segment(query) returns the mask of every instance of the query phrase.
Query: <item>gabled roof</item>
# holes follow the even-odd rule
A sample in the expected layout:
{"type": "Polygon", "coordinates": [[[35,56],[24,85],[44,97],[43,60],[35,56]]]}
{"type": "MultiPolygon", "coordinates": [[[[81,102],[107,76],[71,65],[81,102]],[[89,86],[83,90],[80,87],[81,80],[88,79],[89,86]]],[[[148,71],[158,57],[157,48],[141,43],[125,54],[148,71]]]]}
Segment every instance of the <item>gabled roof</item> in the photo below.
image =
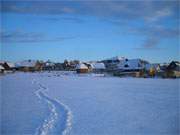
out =
{"type": "Polygon", "coordinates": [[[105,67],[104,63],[92,63],[90,64],[92,68],[93,69],[105,69],[105,67]]]}
{"type": "Polygon", "coordinates": [[[15,64],[11,62],[5,62],[10,68],[14,68],[15,66],[15,64]]]}
{"type": "Polygon", "coordinates": [[[85,64],[81,63],[77,65],[76,68],[77,69],[88,69],[88,68],[85,64]]]}
{"type": "Polygon", "coordinates": [[[125,70],[131,70],[142,69],[143,67],[142,60],[140,59],[128,59],[130,60],[124,59],[126,60],[122,60],[118,65],[118,69],[125,70]]]}
{"type": "Polygon", "coordinates": [[[176,61],[173,61],[168,65],[167,69],[170,70],[175,70],[180,71],[180,62],[176,61]]]}
{"type": "Polygon", "coordinates": [[[4,65],[6,63],[10,68],[14,68],[15,66],[15,64],[11,62],[4,61],[0,61],[0,65],[4,65]]]}

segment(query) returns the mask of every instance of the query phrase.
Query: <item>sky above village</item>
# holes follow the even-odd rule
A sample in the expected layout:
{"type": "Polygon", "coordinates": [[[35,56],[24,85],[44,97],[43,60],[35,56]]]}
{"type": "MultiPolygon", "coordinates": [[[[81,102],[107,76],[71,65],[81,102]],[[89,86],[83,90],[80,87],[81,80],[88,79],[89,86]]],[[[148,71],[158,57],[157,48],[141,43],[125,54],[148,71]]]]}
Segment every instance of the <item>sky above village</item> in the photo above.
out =
{"type": "Polygon", "coordinates": [[[180,60],[179,27],[179,7],[180,3],[177,1],[144,1],[134,1],[136,0],[128,1],[113,1],[109,0],[89,1],[49,1],[17,1],[13,0],[9,1],[5,0],[1,1],[1,5],[0,9],[1,15],[1,27],[0,31],[1,41],[0,45],[1,53],[1,60],[18,61],[28,59],[34,59],[58,61],[61,62],[65,59],[71,60],[76,59],[87,61],[90,60],[100,60],[116,56],[123,56],[129,58],[141,58],[153,62],[169,62],[172,60],[180,60]]]}

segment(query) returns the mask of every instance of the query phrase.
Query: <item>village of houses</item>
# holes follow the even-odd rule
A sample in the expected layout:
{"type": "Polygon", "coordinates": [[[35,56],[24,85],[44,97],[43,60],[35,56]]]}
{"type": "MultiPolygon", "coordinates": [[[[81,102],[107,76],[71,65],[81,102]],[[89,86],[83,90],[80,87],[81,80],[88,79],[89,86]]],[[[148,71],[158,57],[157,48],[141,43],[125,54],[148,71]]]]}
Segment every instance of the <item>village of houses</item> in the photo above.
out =
{"type": "Polygon", "coordinates": [[[49,60],[44,62],[45,61],[35,60],[26,60],[14,63],[7,61],[0,61],[0,75],[4,75],[8,73],[21,72],[38,72],[49,71],[47,72],[56,71],[76,71],[77,74],[93,73],[102,74],[106,74],[114,76],[123,77],[135,77],[152,78],[156,77],[161,78],[180,78],[180,62],[178,61],[174,61],[167,63],[159,64],[161,63],[151,63],[145,60],[139,59],[130,59],[123,57],[119,57],[117,56],[115,57],[99,61],[94,61],[84,62],[77,60],[70,61],[66,60],[62,63],[53,62],[49,60]]]}

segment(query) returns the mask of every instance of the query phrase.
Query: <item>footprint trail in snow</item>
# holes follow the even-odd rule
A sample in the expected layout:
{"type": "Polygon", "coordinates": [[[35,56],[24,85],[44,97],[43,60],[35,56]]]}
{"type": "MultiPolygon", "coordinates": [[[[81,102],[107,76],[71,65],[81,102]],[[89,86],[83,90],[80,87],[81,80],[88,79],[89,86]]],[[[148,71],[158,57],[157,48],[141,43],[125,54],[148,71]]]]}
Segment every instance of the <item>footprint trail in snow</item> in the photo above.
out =
{"type": "Polygon", "coordinates": [[[59,101],[55,99],[50,98],[47,94],[43,93],[49,89],[43,85],[35,80],[33,80],[32,83],[38,85],[38,88],[35,93],[38,98],[44,102],[48,104],[48,109],[49,107],[50,112],[49,116],[45,119],[43,123],[37,128],[35,135],[45,135],[56,134],[65,135],[70,134],[70,131],[72,127],[72,113],[68,106],[59,101]]]}

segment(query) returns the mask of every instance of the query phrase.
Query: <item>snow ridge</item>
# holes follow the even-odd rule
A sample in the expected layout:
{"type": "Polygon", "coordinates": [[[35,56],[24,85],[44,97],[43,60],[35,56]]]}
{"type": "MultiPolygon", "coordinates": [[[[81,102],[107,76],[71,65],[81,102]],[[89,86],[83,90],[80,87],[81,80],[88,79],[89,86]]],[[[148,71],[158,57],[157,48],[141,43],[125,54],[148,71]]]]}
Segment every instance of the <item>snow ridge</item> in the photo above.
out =
{"type": "Polygon", "coordinates": [[[38,86],[39,87],[35,93],[37,97],[41,100],[44,100],[47,104],[48,102],[48,107],[49,107],[51,112],[47,119],[45,119],[43,123],[37,129],[35,135],[41,135],[54,134],[54,132],[64,135],[65,135],[69,134],[72,127],[72,113],[68,106],[61,102],[56,99],[52,99],[46,95],[43,91],[46,89],[47,90],[48,88],[39,83],[35,80],[32,81],[33,85],[35,82],[38,86]],[[58,129],[53,129],[56,127],[58,129]]]}

